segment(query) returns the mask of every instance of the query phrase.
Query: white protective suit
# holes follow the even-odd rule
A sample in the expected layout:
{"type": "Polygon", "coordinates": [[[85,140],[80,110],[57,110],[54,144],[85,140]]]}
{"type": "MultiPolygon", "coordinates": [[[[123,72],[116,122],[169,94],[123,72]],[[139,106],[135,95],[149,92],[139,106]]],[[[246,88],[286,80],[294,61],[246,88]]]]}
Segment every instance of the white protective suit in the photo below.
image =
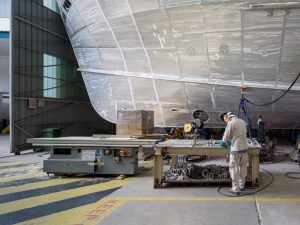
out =
{"type": "Polygon", "coordinates": [[[234,116],[232,117],[225,130],[222,141],[225,142],[229,139],[231,140],[230,156],[229,165],[229,170],[232,181],[232,192],[238,192],[242,189],[244,189],[245,183],[245,179],[247,175],[248,157],[248,148],[247,133],[247,129],[245,121],[234,116]]]}

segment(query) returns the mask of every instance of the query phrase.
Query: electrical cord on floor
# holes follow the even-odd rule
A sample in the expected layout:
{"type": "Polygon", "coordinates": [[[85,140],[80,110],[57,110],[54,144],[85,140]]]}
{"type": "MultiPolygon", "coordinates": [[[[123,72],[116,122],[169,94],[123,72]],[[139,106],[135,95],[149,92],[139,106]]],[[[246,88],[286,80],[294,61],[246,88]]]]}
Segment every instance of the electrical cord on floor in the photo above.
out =
{"type": "MultiPolygon", "coordinates": [[[[285,157],[281,159],[276,161],[264,162],[260,162],[260,164],[265,164],[263,165],[272,164],[279,163],[284,161],[292,154],[297,150],[295,146],[292,145],[294,149],[293,150],[291,153],[277,154],[274,156],[283,156],[285,157]]],[[[277,151],[281,149],[276,149],[275,147],[274,152],[279,153],[279,151],[277,151]]]]}
{"type": "Polygon", "coordinates": [[[282,162],[286,160],[289,156],[289,154],[284,154],[280,155],[274,155],[277,156],[285,156],[281,159],[276,161],[264,162],[260,162],[260,164],[266,165],[270,164],[274,164],[282,162]]]}
{"type": "Polygon", "coordinates": [[[289,172],[285,173],[285,176],[292,179],[300,179],[300,172],[289,172]],[[298,176],[293,176],[296,175],[298,176]]]}
{"type": "MultiPolygon", "coordinates": [[[[289,172],[285,173],[285,176],[292,179],[300,179],[300,172],[289,172]],[[294,176],[295,175],[297,176],[294,176]]],[[[293,146],[294,148],[293,152],[289,154],[292,154],[299,149],[296,148],[298,147],[293,146]]],[[[297,164],[295,162],[292,164],[297,164]]]]}
{"type": "MultiPolygon", "coordinates": [[[[243,194],[243,193],[239,195],[233,195],[222,193],[221,190],[225,188],[229,188],[227,186],[223,186],[219,187],[217,191],[218,191],[218,193],[224,196],[231,197],[239,197],[251,195],[259,192],[266,189],[267,188],[273,183],[274,179],[274,177],[272,173],[265,169],[261,168],[260,169],[266,172],[270,175],[271,179],[271,180],[268,184],[263,187],[252,192],[248,192],[243,194]]],[[[248,189],[250,188],[246,188],[244,189],[248,189]]]]}
{"type": "MultiPolygon", "coordinates": [[[[300,172],[288,172],[284,174],[286,175],[285,176],[292,179],[300,179],[300,172]]],[[[292,154],[296,151],[299,150],[293,145],[292,145],[294,149],[293,150],[291,153],[282,155],[281,156],[287,155],[287,157],[283,160],[278,161],[274,162],[266,163],[261,163],[264,164],[269,164],[281,162],[285,160],[288,156],[292,154]]],[[[298,163],[293,162],[289,164],[294,164],[294,165],[298,163]]]]}

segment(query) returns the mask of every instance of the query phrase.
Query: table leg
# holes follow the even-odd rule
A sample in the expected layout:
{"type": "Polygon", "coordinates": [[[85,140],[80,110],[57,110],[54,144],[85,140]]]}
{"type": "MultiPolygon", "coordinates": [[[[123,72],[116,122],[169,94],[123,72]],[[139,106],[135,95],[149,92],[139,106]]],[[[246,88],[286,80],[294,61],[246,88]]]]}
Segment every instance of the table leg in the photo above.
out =
{"type": "Polygon", "coordinates": [[[163,162],[161,152],[156,151],[155,153],[154,160],[154,188],[162,188],[162,182],[163,166],[163,162]]]}
{"type": "Polygon", "coordinates": [[[171,155],[171,166],[175,166],[177,164],[178,160],[178,155],[171,155]]]}
{"type": "Polygon", "coordinates": [[[253,155],[252,158],[252,186],[259,186],[259,155],[253,155]]]}

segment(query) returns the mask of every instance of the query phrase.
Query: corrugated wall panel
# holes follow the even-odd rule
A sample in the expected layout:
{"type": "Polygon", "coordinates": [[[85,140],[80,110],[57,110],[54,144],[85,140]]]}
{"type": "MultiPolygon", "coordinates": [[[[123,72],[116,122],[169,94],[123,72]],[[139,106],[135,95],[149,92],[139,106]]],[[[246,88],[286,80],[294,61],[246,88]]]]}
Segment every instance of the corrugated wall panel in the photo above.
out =
{"type": "Polygon", "coordinates": [[[0,0],[0,18],[9,18],[10,12],[10,1],[12,0],[0,0]]]}
{"type": "MultiPolygon", "coordinates": [[[[43,6],[43,0],[16,0],[12,2],[12,13],[13,17],[12,24],[12,76],[13,76],[11,89],[12,95],[12,116],[11,120],[12,124],[12,151],[16,153],[32,147],[26,143],[26,139],[32,137],[40,137],[43,128],[57,127],[62,129],[62,135],[68,136],[73,135],[80,135],[87,136],[97,133],[114,133],[114,125],[101,118],[94,110],[90,102],[80,73],[75,73],[78,66],[76,62],[72,47],[59,14],[43,6]],[[76,84],[66,81],[65,85],[74,85],[79,88],[75,92],[68,89],[57,88],[58,93],[69,90],[65,98],[46,98],[43,96],[44,92],[44,71],[43,67],[44,63],[44,54],[50,55],[65,60],[70,67],[69,73],[63,79],[68,79],[72,78],[73,74],[77,74],[73,81],[78,83],[76,84]],[[28,107],[31,99],[40,104],[37,108],[33,108],[28,107]],[[69,96],[73,94],[73,98],[69,96]]],[[[56,75],[60,78],[61,74],[56,75]]]]}

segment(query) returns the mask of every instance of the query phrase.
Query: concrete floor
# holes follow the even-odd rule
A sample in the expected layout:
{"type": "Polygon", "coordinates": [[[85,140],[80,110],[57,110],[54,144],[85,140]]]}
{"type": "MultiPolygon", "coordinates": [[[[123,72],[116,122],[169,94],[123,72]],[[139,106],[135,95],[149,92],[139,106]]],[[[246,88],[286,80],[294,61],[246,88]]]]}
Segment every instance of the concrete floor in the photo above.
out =
{"type": "MultiPolygon", "coordinates": [[[[299,224],[300,198],[300,180],[287,178],[284,174],[289,171],[300,172],[299,165],[288,160],[279,163],[260,165],[260,168],[266,169],[273,174],[274,180],[271,186],[256,194],[243,197],[224,197],[217,192],[218,186],[203,186],[196,185],[190,186],[176,185],[168,186],[162,189],[153,189],[152,161],[145,163],[141,168],[140,173],[137,177],[124,179],[120,181],[111,179],[90,177],[62,178],[47,177],[42,171],[42,160],[49,156],[42,152],[37,153],[29,153],[19,156],[11,156],[0,159],[0,224],[91,224],[114,225],[156,225],[160,224],[185,225],[270,225],[284,224],[293,225],[299,224]],[[41,180],[35,183],[21,183],[30,177],[41,180]],[[74,181],[67,179],[87,179],[83,182],[74,181]],[[14,165],[15,162],[22,162],[19,166],[14,165]],[[23,173],[11,172],[15,170],[23,173]],[[48,187],[47,181],[52,186],[48,187]],[[15,198],[19,195],[20,200],[15,198]]],[[[261,188],[270,182],[271,176],[261,169],[261,188]]],[[[7,146],[2,135],[0,139],[0,155],[7,146]]],[[[290,146],[277,146],[289,154],[294,149],[290,146]]],[[[228,193],[226,187],[223,192],[228,193]]]]}
{"type": "Polygon", "coordinates": [[[12,155],[9,151],[10,145],[9,135],[1,135],[1,132],[0,135],[0,157],[2,157],[12,155]]]}

